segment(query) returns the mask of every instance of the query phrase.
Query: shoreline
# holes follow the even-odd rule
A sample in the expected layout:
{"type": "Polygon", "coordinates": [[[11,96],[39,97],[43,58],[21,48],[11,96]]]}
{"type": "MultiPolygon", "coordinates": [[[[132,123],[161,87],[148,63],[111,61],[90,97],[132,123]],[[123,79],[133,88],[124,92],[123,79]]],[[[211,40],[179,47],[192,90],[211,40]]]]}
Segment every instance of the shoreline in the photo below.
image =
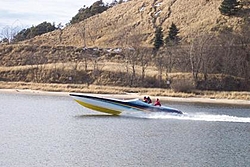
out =
{"type": "MultiPolygon", "coordinates": [[[[246,106],[250,106],[250,100],[230,99],[207,98],[205,97],[180,97],[160,96],[155,96],[151,95],[150,97],[154,102],[156,98],[158,98],[162,101],[180,102],[183,103],[194,103],[213,104],[224,104],[233,105],[246,106]]],[[[0,89],[0,94],[3,93],[23,94],[41,95],[58,96],[69,96],[70,93],[75,93],[77,92],[51,91],[38,90],[26,89],[0,89]]],[[[105,97],[111,98],[126,99],[138,98],[141,99],[145,96],[149,96],[144,94],[134,93],[114,94],[106,94],[100,93],[102,94],[94,93],[78,93],[81,94],[88,94],[105,97]]]]}

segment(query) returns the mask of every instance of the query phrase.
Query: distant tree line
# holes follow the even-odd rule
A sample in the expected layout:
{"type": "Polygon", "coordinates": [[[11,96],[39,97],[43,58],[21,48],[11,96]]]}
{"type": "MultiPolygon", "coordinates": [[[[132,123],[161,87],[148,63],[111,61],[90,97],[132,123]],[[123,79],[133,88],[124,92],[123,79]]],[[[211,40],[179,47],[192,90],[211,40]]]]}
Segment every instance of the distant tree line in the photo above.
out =
{"type": "Polygon", "coordinates": [[[56,29],[57,29],[54,24],[49,23],[45,21],[45,22],[42,23],[36,26],[33,26],[29,28],[21,30],[21,31],[14,36],[13,41],[14,42],[22,41],[25,40],[33,38],[36,36],[53,31],[56,29]]]}
{"type": "MultiPolygon", "coordinates": [[[[33,38],[36,36],[53,31],[57,29],[61,30],[62,26],[60,23],[57,27],[56,27],[54,23],[52,24],[48,22],[44,22],[39,24],[40,25],[30,27],[30,28],[20,30],[22,31],[17,31],[17,27],[13,28],[9,27],[4,28],[0,35],[1,40],[0,42],[3,42],[8,43],[21,41],[33,38]]],[[[95,2],[89,7],[84,6],[84,7],[80,9],[76,15],[74,16],[70,22],[70,24],[73,24],[78,23],[84,20],[97,14],[101,13],[114,6],[125,2],[124,0],[120,0],[118,1],[114,0],[112,3],[108,4],[104,4],[102,0],[100,0],[95,2]]]]}
{"type": "Polygon", "coordinates": [[[106,5],[105,5],[102,0],[99,0],[94,3],[89,7],[83,6],[83,8],[79,9],[78,13],[74,16],[70,22],[70,24],[73,24],[78,23],[97,14],[101,13],[105,11],[110,7],[106,5]]]}
{"type": "Polygon", "coordinates": [[[113,2],[109,4],[105,4],[102,0],[101,0],[94,2],[90,7],[86,7],[84,4],[83,8],[79,9],[78,13],[71,19],[70,24],[73,24],[78,23],[97,14],[101,13],[114,6],[118,4],[124,3],[126,1],[122,0],[118,0],[120,1],[113,0],[113,2]]]}

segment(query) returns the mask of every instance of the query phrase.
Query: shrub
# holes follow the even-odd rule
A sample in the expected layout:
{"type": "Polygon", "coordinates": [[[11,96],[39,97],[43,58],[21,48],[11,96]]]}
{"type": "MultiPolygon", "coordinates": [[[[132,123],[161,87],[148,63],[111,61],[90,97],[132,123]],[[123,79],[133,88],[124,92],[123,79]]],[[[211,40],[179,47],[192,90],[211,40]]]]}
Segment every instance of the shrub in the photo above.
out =
{"type": "Polygon", "coordinates": [[[173,91],[178,92],[183,92],[188,93],[193,92],[191,91],[195,89],[195,86],[192,80],[186,79],[177,79],[179,80],[174,80],[172,84],[171,85],[171,89],[172,87],[173,91]]]}
{"type": "Polygon", "coordinates": [[[240,2],[239,4],[238,0],[224,0],[219,8],[219,9],[221,13],[221,14],[229,16],[234,15],[239,11],[240,7],[239,8],[240,2]]]}

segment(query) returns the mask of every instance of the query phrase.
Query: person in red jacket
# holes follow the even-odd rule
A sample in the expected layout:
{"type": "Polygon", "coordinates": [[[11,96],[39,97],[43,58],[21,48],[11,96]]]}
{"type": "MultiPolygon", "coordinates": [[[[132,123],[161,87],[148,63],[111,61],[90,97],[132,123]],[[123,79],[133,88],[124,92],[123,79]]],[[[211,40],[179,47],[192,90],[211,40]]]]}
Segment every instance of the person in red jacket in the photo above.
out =
{"type": "Polygon", "coordinates": [[[157,98],[154,104],[154,106],[161,106],[161,104],[158,98],[157,98]]]}

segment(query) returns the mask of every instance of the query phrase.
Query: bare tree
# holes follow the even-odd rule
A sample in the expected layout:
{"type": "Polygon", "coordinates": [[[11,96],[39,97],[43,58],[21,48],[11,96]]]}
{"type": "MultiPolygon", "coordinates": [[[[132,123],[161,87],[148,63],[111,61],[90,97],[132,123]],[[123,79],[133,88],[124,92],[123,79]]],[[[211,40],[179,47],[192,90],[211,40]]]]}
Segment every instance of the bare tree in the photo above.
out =
{"type": "Polygon", "coordinates": [[[14,27],[10,26],[7,26],[3,28],[1,34],[1,38],[3,39],[7,39],[5,40],[9,43],[8,44],[12,42],[14,38],[15,34],[16,36],[19,30],[19,27],[18,26],[14,27]]]}
{"type": "Polygon", "coordinates": [[[242,77],[244,77],[244,85],[247,86],[249,85],[250,73],[250,31],[248,27],[243,27],[241,33],[237,39],[238,52],[237,57],[241,60],[239,66],[242,72],[242,77]]]}
{"type": "Polygon", "coordinates": [[[86,25],[84,24],[83,26],[79,26],[77,29],[77,33],[78,33],[83,43],[83,48],[87,47],[86,44],[86,25]]]}
{"type": "MultiPolygon", "coordinates": [[[[242,27],[242,30],[241,35],[239,39],[240,39],[240,45],[243,52],[243,68],[245,81],[245,85],[249,85],[250,75],[250,31],[249,27],[250,21],[249,19],[245,18],[245,23],[242,27]]],[[[250,5],[250,3],[248,0],[248,4],[247,3],[247,1],[245,1],[246,5],[247,5],[250,5]]]]}
{"type": "Polygon", "coordinates": [[[134,50],[130,49],[126,49],[124,53],[126,66],[126,70],[129,78],[128,78],[130,81],[129,85],[132,86],[133,86],[135,80],[136,74],[136,66],[138,59],[138,55],[136,51],[137,50],[132,49],[134,50]]]}
{"type": "Polygon", "coordinates": [[[139,53],[138,53],[139,55],[138,60],[140,64],[141,68],[141,81],[143,85],[144,83],[145,76],[146,74],[146,70],[148,66],[150,61],[151,61],[152,53],[152,49],[148,48],[143,47],[145,48],[141,48],[139,53]]]}
{"type": "Polygon", "coordinates": [[[198,77],[200,73],[203,73],[204,80],[208,79],[207,78],[208,71],[208,67],[209,63],[212,58],[211,48],[213,47],[213,41],[212,43],[213,35],[211,34],[199,34],[195,36],[195,37],[191,42],[189,50],[189,56],[191,68],[193,79],[197,87],[198,79],[198,77]]]}
{"type": "MultiPolygon", "coordinates": [[[[98,76],[100,76],[102,72],[103,67],[104,69],[105,64],[101,63],[99,60],[97,55],[93,55],[91,59],[91,60],[93,67],[92,75],[94,80],[99,79],[97,78],[102,79],[98,76]]],[[[98,83],[102,81],[101,80],[97,80],[98,83]]]]}
{"type": "Polygon", "coordinates": [[[59,41],[61,44],[62,40],[63,28],[62,30],[63,26],[60,22],[57,26],[57,27],[59,31],[59,41]]]}
{"type": "Polygon", "coordinates": [[[163,51],[159,51],[154,54],[155,62],[156,67],[158,71],[158,77],[157,75],[159,85],[157,86],[161,87],[162,85],[162,81],[164,66],[164,62],[165,56],[163,51]]]}
{"type": "Polygon", "coordinates": [[[34,56],[33,60],[36,61],[33,63],[35,63],[34,65],[36,66],[35,71],[34,70],[36,82],[40,82],[44,81],[43,75],[45,72],[45,66],[47,61],[45,57],[41,51],[40,51],[38,52],[37,53],[32,56],[34,56]]]}
{"type": "Polygon", "coordinates": [[[86,73],[88,69],[88,60],[89,56],[87,52],[83,52],[82,54],[84,62],[84,67],[86,73]]]}
{"type": "MultiPolygon", "coordinates": [[[[93,44],[95,43],[95,39],[96,40],[100,37],[97,34],[99,33],[99,29],[100,25],[99,24],[91,25],[90,24],[91,22],[84,21],[80,26],[76,28],[81,40],[82,40],[83,44],[83,48],[87,47],[87,45],[89,41],[93,44]],[[91,27],[96,27],[93,29],[91,29],[91,27]]],[[[100,19],[100,23],[101,25],[101,21],[100,19]]]]}
{"type": "Polygon", "coordinates": [[[222,33],[219,38],[220,42],[220,47],[217,52],[218,56],[219,56],[219,60],[218,62],[220,66],[219,72],[223,74],[224,75],[233,75],[237,74],[237,65],[236,65],[238,60],[236,54],[236,48],[235,44],[236,39],[231,32],[227,32],[226,34],[225,31],[223,35],[222,33]]]}
{"type": "Polygon", "coordinates": [[[167,80],[169,80],[169,75],[167,74],[172,73],[173,70],[178,63],[180,63],[179,60],[179,55],[182,54],[178,52],[180,52],[180,47],[176,45],[174,46],[166,46],[163,50],[164,59],[163,60],[164,62],[163,66],[164,64],[165,75],[167,80]]]}
{"type": "MultiPolygon", "coordinates": [[[[126,39],[125,46],[126,44],[128,48],[127,51],[129,55],[126,56],[127,60],[131,66],[132,70],[131,81],[131,85],[136,75],[136,65],[140,66],[141,70],[141,76],[140,81],[142,86],[144,83],[145,76],[147,65],[148,67],[149,62],[151,59],[152,53],[152,49],[150,48],[144,47],[141,45],[141,41],[143,41],[142,36],[140,33],[138,35],[134,36],[129,36],[129,33],[125,31],[123,36],[127,38],[126,39]]],[[[138,31],[141,32],[143,31],[138,31]]]]}

